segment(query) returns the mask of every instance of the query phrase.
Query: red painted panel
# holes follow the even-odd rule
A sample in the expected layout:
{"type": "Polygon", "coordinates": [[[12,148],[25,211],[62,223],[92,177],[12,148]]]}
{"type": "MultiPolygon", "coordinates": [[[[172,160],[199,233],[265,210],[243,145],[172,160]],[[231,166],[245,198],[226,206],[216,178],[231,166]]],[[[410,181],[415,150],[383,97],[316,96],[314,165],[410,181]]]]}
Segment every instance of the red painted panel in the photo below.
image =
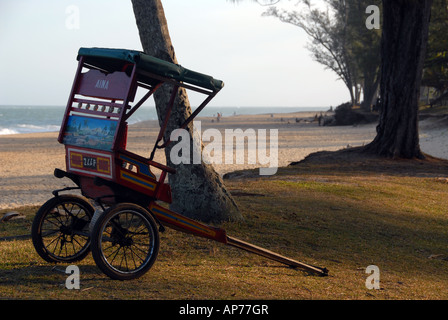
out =
{"type": "Polygon", "coordinates": [[[105,74],[97,70],[89,70],[88,72],[80,74],[78,85],[75,93],[92,97],[125,100],[126,98],[131,80],[132,79],[123,72],[116,72],[109,74],[105,74]]]}
{"type": "Polygon", "coordinates": [[[66,157],[67,171],[83,176],[94,177],[99,177],[110,180],[114,180],[114,174],[113,170],[114,166],[114,158],[112,153],[86,149],[83,148],[67,146],[66,149],[66,157]]]}

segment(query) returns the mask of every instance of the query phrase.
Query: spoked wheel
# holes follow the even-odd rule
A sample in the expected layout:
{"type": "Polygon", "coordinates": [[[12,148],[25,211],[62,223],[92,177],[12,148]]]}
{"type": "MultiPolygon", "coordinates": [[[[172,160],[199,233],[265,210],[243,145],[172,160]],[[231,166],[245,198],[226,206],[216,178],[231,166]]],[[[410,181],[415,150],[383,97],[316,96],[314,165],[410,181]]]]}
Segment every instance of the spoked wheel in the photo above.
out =
{"type": "Polygon", "coordinates": [[[108,209],[100,216],[93,227],[91,235],[91,243],[92,255],[98,267],[109,277],[116,280],[128,280],[137,278],[143,275],[151,268],[157,257],[159,246],[159,234],[155,220],[147,210],[137,205],[129,203],[122,203],[108,209]]]}
{"type": "Polygon", "coordinates": [[[74,195],[61,195],[48,200],[37,212],[33,222],[31,231],[33,244],[38,254],[45,260],[49,262],[72,262],[82,260],[89,252],[90,247],[89,224],[94,213],[94,208],[85,198],[74,195]]]}

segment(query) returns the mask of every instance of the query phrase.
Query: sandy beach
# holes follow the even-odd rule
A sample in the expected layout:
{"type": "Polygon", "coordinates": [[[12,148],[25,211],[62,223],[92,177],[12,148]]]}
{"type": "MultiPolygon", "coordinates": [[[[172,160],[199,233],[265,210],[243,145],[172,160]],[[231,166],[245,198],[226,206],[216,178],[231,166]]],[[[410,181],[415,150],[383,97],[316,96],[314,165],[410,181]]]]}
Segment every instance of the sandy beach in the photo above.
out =
{"type": "MultiPolygon", "coordinates": [[[[41,133],[8,135],[0,135],[0,209],[13,209],[20,206],[29,205],[40,205],[53,196],[50,191],[74,185],[69,179],[58,179],[53,176],[54,168],[65,169],[65,155],[64,146],[57,142],[58,132],[41,133]]],[[[300,112],[287,114],[239,115],[221,118],[218,123],[215,118],[200,118],[202,132],[209,129],[218,129],[224,137],[226,129],[253,129],[258,133],[260,129],[266,129],[269,138],[269,130],[278,129],[278,167],[285,166],[294,161],[300,161],[311,153],[324,150],[332,151],[344,148],[364,145],[370,142],[375,136],[375,124],[352,126],[319,126],[318,122],[314,121],[315,112],[306,113],[300,112]]],[[[448,159],[448,127],[444,121],[437,121],[433,119],[428,119],[420,122],[420,144],[423,152],[441,158],[448,159]]],[[[158,132],[158,124],[154,121],[145,121],[129,127],[128,150],[148,158],[158,132]]],[[[245,160],[243,164],[214,164],[216,171],[222,175],[228,172],[249,168],[260,167],[260,164],[248,164],[245,160]]],[[[154,160],[165,164],[164,151],[158,151],[154,160]]]]}

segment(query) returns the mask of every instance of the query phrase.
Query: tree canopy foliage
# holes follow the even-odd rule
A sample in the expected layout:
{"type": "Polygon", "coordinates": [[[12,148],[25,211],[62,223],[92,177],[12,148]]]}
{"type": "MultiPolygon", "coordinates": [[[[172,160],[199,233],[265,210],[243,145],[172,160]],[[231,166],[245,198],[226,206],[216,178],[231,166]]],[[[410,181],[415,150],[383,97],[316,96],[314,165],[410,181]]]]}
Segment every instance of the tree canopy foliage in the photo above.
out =
{"type": "MultiPolygon", "coordinates": [[[[299,27],[305,31],[310,38],[310,42],[307,47],[316,61],[335,73],[345,84],[349,92],[352,105],[361,105],[364,110],[369,110],[374,103],[379,91],[380,71],[380,62],[381,28],[367,28],[365,23],[369,18],[368,7],[374,5],[382,10],[382,0],[324,0],[325,6],[317,6],[316,1],[302,0],[296,10],[290,11],[282,10],[273,5],[263,15],[277,17],[282,21],[299,27]]],[[[448,0],[433,0],[427,52],[422,82],[422,86],[433,87],[437,98],[430,103],[433,104],[448,98],[448,0]]]]}
{"type": "Polygon", "coordinates": [[[366,20],[369,16],[366,12],[366,8],[371,5],[375,5],[380,9],[382,1],[376,0],[325,0],[325,8],[317,7],[311,0],[303,0],[297,10],[288,11],[272,6],[263,15],[277,17],[282,21],[299,27],[305,31],[311,40],[307,47],[316,61],[335,73],[344,83],[350,94],[352,105],[361,104],[361,94],[363,94],[366,108],[370,108],[378,89],[379,81],[380,47],[381,29],[367,29],[366,20]]]}

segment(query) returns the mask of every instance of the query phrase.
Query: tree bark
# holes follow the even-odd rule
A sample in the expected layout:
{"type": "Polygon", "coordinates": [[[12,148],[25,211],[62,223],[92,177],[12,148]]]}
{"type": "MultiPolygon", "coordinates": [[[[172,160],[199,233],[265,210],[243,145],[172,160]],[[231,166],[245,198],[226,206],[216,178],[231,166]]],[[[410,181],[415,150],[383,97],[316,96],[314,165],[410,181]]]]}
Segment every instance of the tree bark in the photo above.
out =
{"type": "Polygon", "coordinates": [[[378,88],[379,80],[374,78],[376,78],[376,74],[373,74],[369,72],[364,72],[363,95],[363,101],[361,104],[361,109],[367,112],[371,112],[372,110],[372,106],[375,100],[376,100],[378,88]]]}
{"type": "MultiPolygon", "coordinates": [[[[190,164],[173,164],[170,158],[170,152],[174,142],[164,149],[168,165],[176,169],[176,174],[169,176],[169,181],[172,189],[173,201],[171,205],[172,210],[191,218],[207,222],[214,221],[238,220],[242,218],[237,206],[230,193],[226,188],[222,179],[212,166],[203,162],[194,165],[191,151],[190,164]]],[[[172,63],[178,63],[170,37],[162,4],[160,0],[132,0],[133,9],[143,49],[145,53],[172,63]]],[[[163,140],[168,141],[172,131],[179,127],[191,113],[191,109],[185,88],[179,88],[163,140]]],[[[171,95],[172,85],[164,85],[154,93],[154,98],[158,116],[159,124],[163,123],[167,105],[171,95]]],[[[194,150],[192,146],[193,127],[191,123],[188,129],[190,133],[190,150],[194,150]]]]}
{"type": "Polygon", "coordinates": [[[383,24],[381,50],[382,65],[381,70],[380,95],[382,101],[380,118],[376,138],[367,146],[365,150],[381,155],[394,158],[423,158],[419,145],[418,124],[418,105],[423,65],[425,57],[432,0],[383,0],[383,24]]]}

